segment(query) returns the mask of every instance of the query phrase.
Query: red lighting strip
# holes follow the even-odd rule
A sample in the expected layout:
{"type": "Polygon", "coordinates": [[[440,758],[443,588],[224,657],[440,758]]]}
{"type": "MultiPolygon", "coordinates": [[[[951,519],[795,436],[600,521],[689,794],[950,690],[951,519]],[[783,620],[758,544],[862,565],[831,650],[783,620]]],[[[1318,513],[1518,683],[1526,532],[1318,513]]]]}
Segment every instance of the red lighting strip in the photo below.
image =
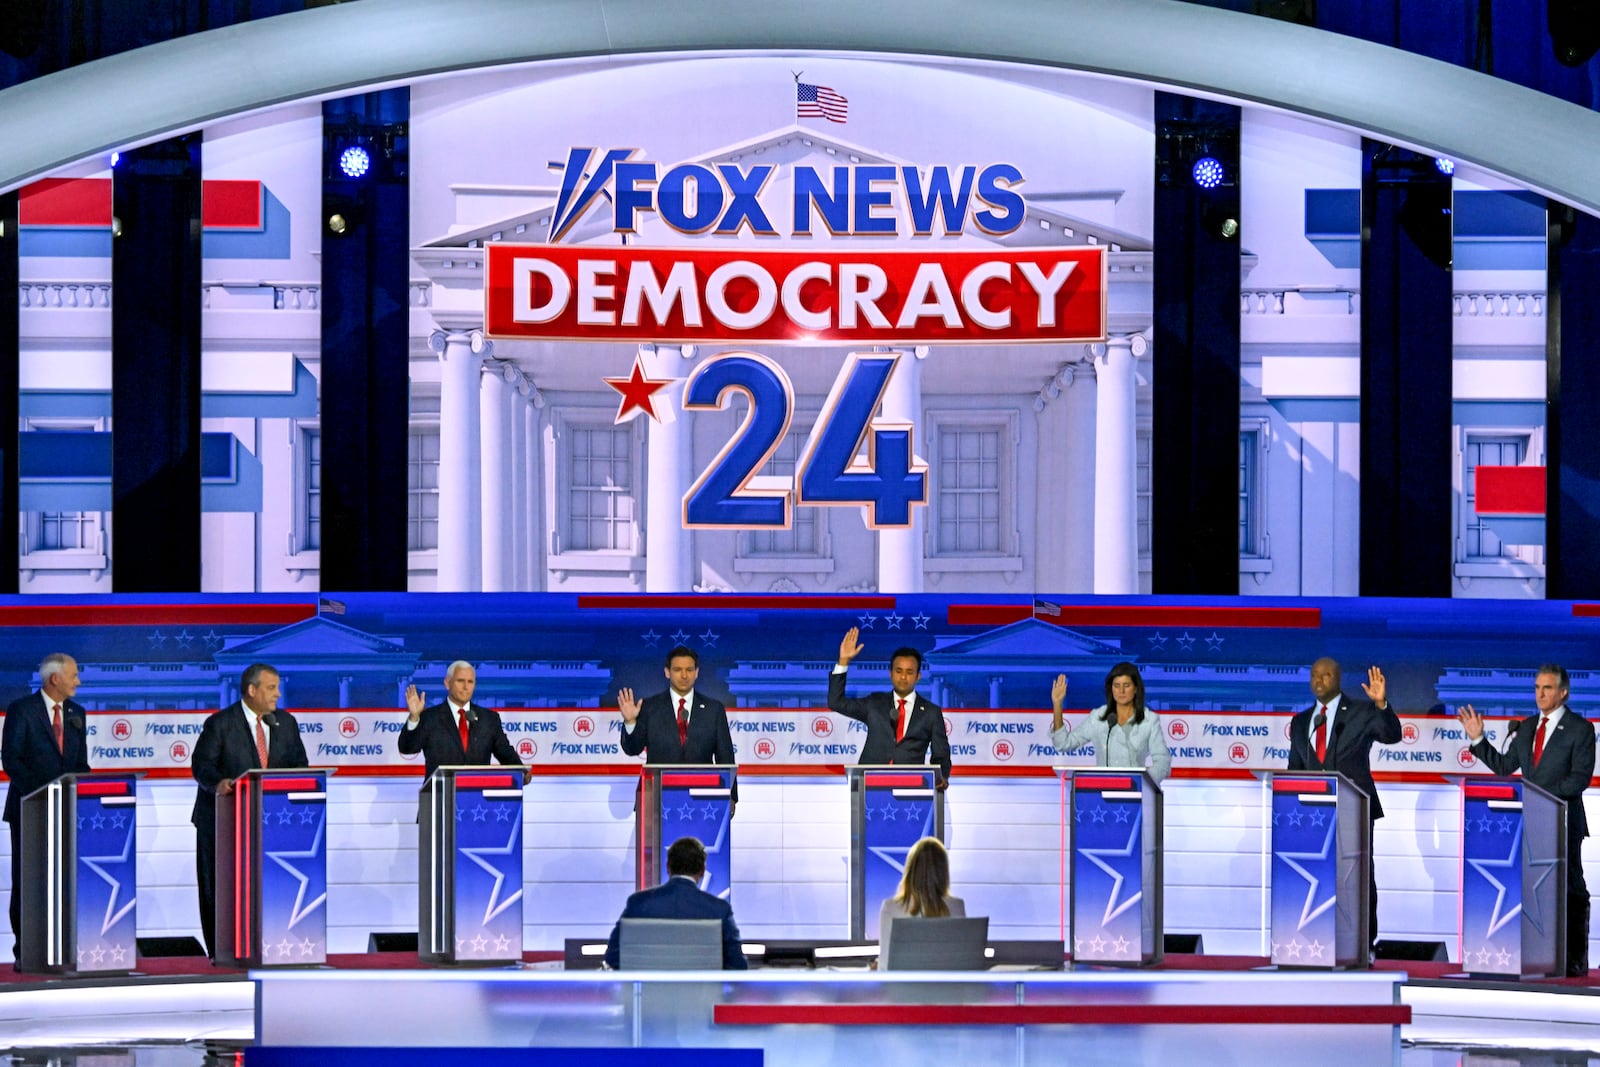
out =
{"type": "Polygon", "coordinates": [[[1516,791],[1513,786],[1503,785],[1485,785],[1467,784],[1465,788],[1465,796],[1469,799],[1516,799],[1516,791]]]}
{"type": "Polygon", "coordinates": [[[865,780],[865,786],[869,788],[931,788],[930,784],[926,776],[915,774],[869,774],[864,776],[865,780]]]}
{"type": "Polygon", "coordinates": [[[1315,779],[1287,779],[1275,777],[1272,782],[1273,793],[1317,793],[1326,794],[1331,792],[1330,784],[1327,780],[1315,779]]]}
{"type": "Polygon", "coordinates": [[[934,1025],[1205,1025],[1337,1025],[1398,1026],[1412,1022],[1412,1008],[1402,1005],[1241,1005],[1219,1004],[1175,1005],[927,1005],[715,1004],[713,1018],[717,1025],[810,1025],[829,1026],[878,1025],[902,1027],[934,1025]]]}
{"type": "Polygon", "coordinates": [[[715,787],[723,785],[723,780],[720,775],[712,773],[688,774],[681,773],[671,774],[665,773],[661,775],[661,786],[684,787],[715,787]]]}
{"type": "Polygon", "coordinates": [[[285,792],[312,791],[322,788],[323,784],[320,779],[305,777],[293,778],[263,778],[262,783],[262,792],[285,792]]]}
{"type": "Polygon", "coordinates": [[[78,783],[77,788],[78,796],[126,796],[131,794],[130,782],[125,781],[89,781],[78,783]]]}
{"type": "Polygon", "coordinates": [[[626,610],[837,610],[894,609],[897,599],[892,596],[831,596],[714,594],[674,595],[590,594],[577,597],[579,609],[626,610]]]}
{"type": "Polygon", "coordinates": [[[1134,788],[1134,780],[1128,777],[1113,777],[1076,775],[1074,779],[1075,787],[1081,790],[1128,790],[1134,788]]]}
{"type": "Polygon", "coordinates": [[[252,856],[251,823],[249,797],[249,777],[243,776],[234,781],[235,872],[233,889],[234,903],[234,956],[236,960],[248,958],[251,935],[251,925],[249,884],[252,856]]]}
{"type": "Polygon", "coordinates": [[[156,625],[285,625],[315,617],[318,609],[311,604],[213,604],[209,605],[58,604],[49,606],[19,605],[0,606],[0,627],[68,627],[156,625]]]}
{"type": "Polygon", "coordinates": [[[457,789],[493,789],[512,788],[515,783],[511,775],[487,774],[476,775],[457,775],[454,781],[457,789]]]}
{"type": "Polygon", "coordinates": [[[949,606],[947,620],[950,625],[1003,625],[1033,617],[1052,625],[1082,627],[1169,627],[1318,629],[1321,625],[1320,608],[1295,608],[1105,605],[1059,605],[1059,614],[1049,614],[1028,604],[987,605],[981,604],[962,604],[949,606]]]}

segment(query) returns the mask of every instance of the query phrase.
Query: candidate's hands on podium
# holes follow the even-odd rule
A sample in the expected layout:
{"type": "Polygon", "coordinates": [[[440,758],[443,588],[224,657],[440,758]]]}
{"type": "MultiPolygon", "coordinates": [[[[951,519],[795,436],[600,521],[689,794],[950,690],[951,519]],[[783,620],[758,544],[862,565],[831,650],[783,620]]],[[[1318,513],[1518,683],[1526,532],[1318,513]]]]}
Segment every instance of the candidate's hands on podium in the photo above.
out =
{"type": "Polygon", "coordinates": [[[1483,738],[1484,732],[1483,716],[1476,711],[1471,704],[1458,707],[1456,714],[1467,734],[1470,742],[1475,743],[1483,738]]]}
{"type": "Polygon", "coordinates": [[[1367,697],[1381,710],[1386,710],[1387,706],[1386,691],[1386,681],[1382,672],[1376,665],[1368,669],[1368,682],[1362,684],[1362,688],[1367,697]]]}
{"type": "Polygon", "coordinates": [[[408,686],[405,696],[407,708],[409,713],[409,721],[413,723],[417,722],[425,705],[424,695],[414,684],[408,686]]]}
{"type": "Polygon", "coordinates": [[[230,795],[233,791],[235,778],[223,778],[217,783],[216,790],[216,795],[230,795]]]}
{"type": "Polygon", "coordinates": [[[859,641],[859,627],[852,627],[847,632],[841,642],[838,661],[839,666],[848,667],[853,659],[863,651],[864,647],[859,641]]]}
{"type": "Polygon", "coordinates": [[[618,695],[618,708],[624,723],[631,726],[637,721],[640,713],[641,703],[637,701],[631,688],[619,688],[618,695]]]}

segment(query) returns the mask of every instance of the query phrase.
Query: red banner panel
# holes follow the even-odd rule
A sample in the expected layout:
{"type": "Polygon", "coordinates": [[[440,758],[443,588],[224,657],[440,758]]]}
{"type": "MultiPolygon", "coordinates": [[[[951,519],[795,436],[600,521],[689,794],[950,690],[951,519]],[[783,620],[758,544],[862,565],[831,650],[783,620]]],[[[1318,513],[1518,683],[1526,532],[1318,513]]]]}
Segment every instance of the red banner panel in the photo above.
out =
{"type": "Polygon", "coordinates": [[[1474,509],[1476,514],[1544,515],[1546,511],[1546,468],[1518,466],[1481,466],[1475,467],[1475,490],[1474,509]]]}

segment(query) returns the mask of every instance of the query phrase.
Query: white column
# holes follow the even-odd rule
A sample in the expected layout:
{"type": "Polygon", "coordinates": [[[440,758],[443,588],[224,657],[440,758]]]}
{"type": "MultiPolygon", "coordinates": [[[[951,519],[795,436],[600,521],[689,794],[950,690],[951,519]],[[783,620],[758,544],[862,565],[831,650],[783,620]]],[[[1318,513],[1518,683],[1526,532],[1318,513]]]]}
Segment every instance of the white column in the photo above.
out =
{"type": "Polygon", "coordinates": [[[438,590],[452,592],[481,590],[481,486],[479,424],[480,391],[479,364],[491,345],[479,331],[437,331],[432,333],[429,345],[441,360],[441,407],[440,422],[438,590]]]}
{"type": "Polygon", "coordinates": [[[523,437],[525,462],[518,475],[525,485],[523,522],[526,532],[524,544],[527,583],[525,588],[535,591],[543,590],[547,585],[544,567],[545,524],[541,522],[544,494],[544,463],[541,444],[540,412],[544,405],[543,395],[532,382],[525,380],[526,400],[521,411],[521,433],[523,437]]]}
{"type": "Polygon", "coordinates": [[[673,384],[654,394],[659,417],[648,426],[646,471],[645,584],[646,592],[689,592],[694,584],[691,532],[683,528],[682,501],[692,481],[692,453],[688,422],[680,416],[684,377],[689,373],[685,361],[693,357],[694,347],[644,344],[638,350],[647,378],[676,378],[673,384]]]}
{"type": "Polygon", "coordinates": [[[511,486],[513,454],[511,420],[512,381],[517,377],[514,367],[500,361],[490,360],[484,363],[480,380],[481,400],[480,422],[481,480],[482,591],[501,592],[510,589],[511,486]]]}
{"type": "MultiPolygon", "coordinates": [[[[898,594],[922,592],[924,587],[923,546],[926,507],[912,506],[913,523],[909,528],[878,530],[878,592],[898,594]]],[[[921,387],[922,363],[931,351],[925,345],[909,350],[900,350],[900,358],[885,390],[882,406],[883,421],[908,424],[913,427],[912,440],[914,453],[926,459],[933,447],[925,435],[925,422],[922,416],[921,387]]]]}
{"type": "Polygon", "coordinates": [[[1147,344],[1141,335],[1111,337],[1107,343],[1093,346],[1097,381],[1095,443],[1095,515],[1094,592],[1098,594],[1137,594],[1138,586],[1136,468],[1136,403],[1135,358],[1144,354],[1147,344]]]}
{"type": "Polygon", "coordinates": [[[1095,379],[1092,364],[1076,362],[1065,364],[1034,400],[1039,432],[1038,456],[1035,466],[1035,588],[1046,594],[1092,593],[1094,586],[1094,491],[1095,379]]]}
{"type": "Polygon", "coordinates": [[[526,380],[519,372],[511,388],[508,429],[511,453],[508,518],[510,525],[507,568],[509,588],[519,591],[529,590],[529,576],[526,565],[528,528],[526,522],[526,498],[532,487],[528,475],[527,442],[523,431],[525,410],[528,406],[526,380]]]}

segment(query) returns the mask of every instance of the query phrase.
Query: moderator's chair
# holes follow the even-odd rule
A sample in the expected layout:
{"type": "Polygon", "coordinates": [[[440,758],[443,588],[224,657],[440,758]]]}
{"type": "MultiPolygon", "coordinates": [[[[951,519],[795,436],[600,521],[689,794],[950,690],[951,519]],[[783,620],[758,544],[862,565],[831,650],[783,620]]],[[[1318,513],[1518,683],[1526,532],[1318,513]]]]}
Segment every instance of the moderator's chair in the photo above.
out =
{"type": "Polygon", "coordinates": [[[986,952],[989,917],[980,916],[959,918],[896,917],[892,919],[892,935],[887,955],[880,962],[880,970],[985,970],[988,966],[986,952]]]}
{"type": "Polygon", "coordinates": [[[722,921],[715,919],[653,919],[625,918],[621,921],[619,945],[620,970],[722,970],[722,921]]]}

